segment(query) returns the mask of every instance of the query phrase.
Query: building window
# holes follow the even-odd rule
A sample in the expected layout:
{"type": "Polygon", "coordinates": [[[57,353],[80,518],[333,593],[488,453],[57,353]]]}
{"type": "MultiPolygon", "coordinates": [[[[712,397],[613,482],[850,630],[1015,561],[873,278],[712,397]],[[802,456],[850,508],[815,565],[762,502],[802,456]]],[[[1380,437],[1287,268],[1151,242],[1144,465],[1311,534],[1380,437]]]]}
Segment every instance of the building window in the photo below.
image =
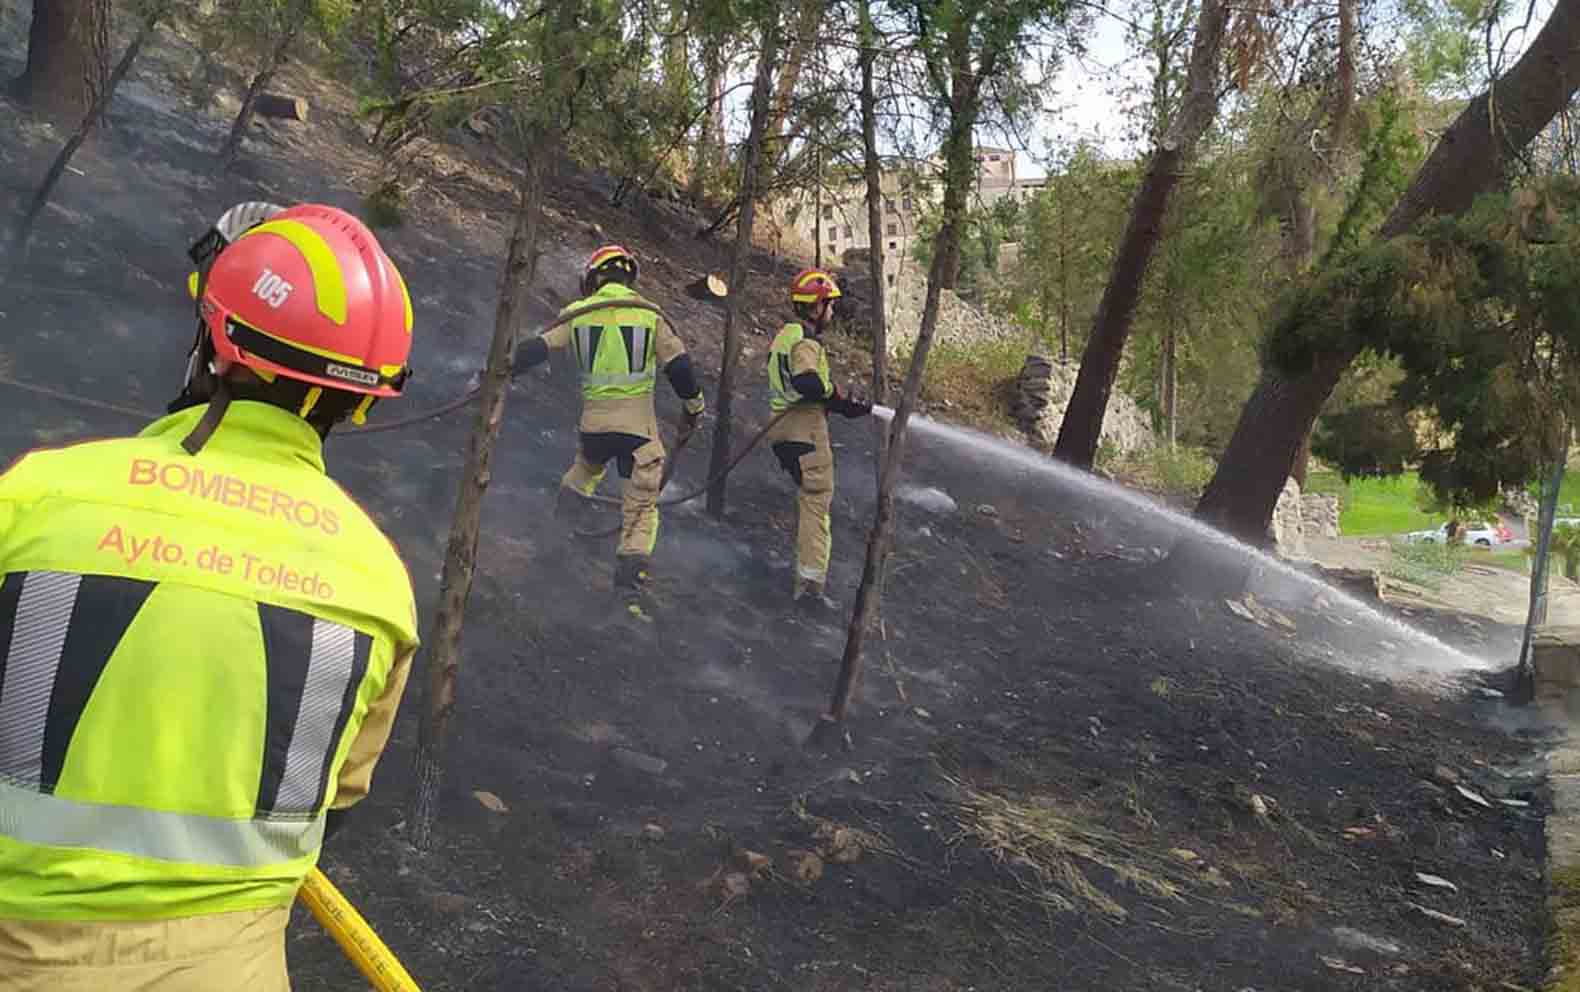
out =
{"type": "Polygon", "coordinates": [[[823,209],[823,217],[826,219],[832,219],[834,216],[834,205],[826,205],[823,209]]]}
{"type": "Polygon", "coordinates": [[[903,199],[903,208],[906,213],[910,213],[914,209],[913,198],[908,196],[903,199]]]}
{"type": "Polygon", "coordinates": [[[843,225],[842,237],[849,239],[853,237],[851,225],[843,225]]]}
{"type": "Polygon", "coordinates": [[[895,276],[892,274],[888,274],[886,277],[887,284],[891,286],[894,285],[895,280],[895,276]]]}
{"type": "Polygon", "coordinates": [[[996,162],[1000,161],[1000,155],[996,154],[989,155],[989,161],[996,162]]]}
{"type": "Polygon", "coordinates": [[[888,235],[893,236],[898,233],[897,229],[898,225],[892,222],[887,225],[886,232],[888,235]]]}
{"type": "Polygon", "coordinates": [[[897,250],[897,241],[889,241],[888,246],[889,250],[897,250]]]}
{"type": "Polygon", "coordinates": [[[896,213],[896,207],[894,201],[886,197],[884,201],[885,213],[896,213]]]}

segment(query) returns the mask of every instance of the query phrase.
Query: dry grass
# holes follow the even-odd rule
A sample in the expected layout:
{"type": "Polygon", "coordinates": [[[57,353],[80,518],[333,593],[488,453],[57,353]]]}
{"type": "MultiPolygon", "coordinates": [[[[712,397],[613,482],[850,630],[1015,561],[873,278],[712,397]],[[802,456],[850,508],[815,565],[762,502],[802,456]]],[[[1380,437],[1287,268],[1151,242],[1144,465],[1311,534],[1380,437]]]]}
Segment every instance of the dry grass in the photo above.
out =
{"type": "MultiPolygon", "coordinates": [[[[1019,439],[1023,436],[1018,425],[1009,414],[1014,397],[1014,384],[1025,356],[1024,344],[1013,342],[991,342],[967,347],[940,340],[931,350],[920,399],[920,411],[936,418],[982,430],[995,435],[1019,439]]],[[[835,330],[824,337],[838,379],[846,379],[866,385],[871,379],[871,341],[835,330]]],[[[890,358],[888,368],[890,403],[897,400],[912,357],[908,349],[890,358]]]]}
{"type": "MultiPolygon", "coordinates": [[[[936,343],[930,354],[921,397],[923,406],[931,415],[1001,436],[1021,437],[1020,429],[1009,413],[1014,398],[1015,382],[1026,354],[1024,342],[983,342],[968,346],[944,342],[936,343]]],[[[895,360],[900,369],[908,367],[910,357],[908,353],[895,360]]]]}
{"type": "Polygon", "coordinates": [[[957,782],[966,798],[956,812],[962,839],[972,840],[1003,863],[1019,871],[1034,900],[1058,912],[1096,912],[1113,919],[1127,918],[1127,910],[1092,881],[1083,865],[1093,865],[1109,871],[1123,884],[1145,895],[1173,902],[1183,902],[1186,890],[1198,883],[1197,873],[1187,865],[1080,818],[1079,808],[1048,796],[1024,795],[1011,797],[985,792],[957,782]]]}

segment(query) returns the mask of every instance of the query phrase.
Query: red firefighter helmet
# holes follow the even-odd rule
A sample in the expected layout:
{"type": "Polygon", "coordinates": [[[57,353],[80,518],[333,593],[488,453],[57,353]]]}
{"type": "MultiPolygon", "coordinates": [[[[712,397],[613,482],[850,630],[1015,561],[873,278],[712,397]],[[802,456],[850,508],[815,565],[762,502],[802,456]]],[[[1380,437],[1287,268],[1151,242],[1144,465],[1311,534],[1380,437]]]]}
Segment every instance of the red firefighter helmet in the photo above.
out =
{"type": "Polygon", "coordinates": [[[587,260],[582,281],[584,294],[596,291],[598,275],[607,269],[617,270],[619,274],[619,281],[628,286],[634,284],[639,274],[639,265],[635,256],[622,246],[615,244],[611,244],[598,248],[587,260]]]}
{"type": "Polygon", "coordinates": [[[843,295],[832,277],[825,271],[813,268],[802,270],[792,281],[791,298],[793,303],[815,303],[820,301],[838,299],[843,295]]]}
{"type": "Polygon", "coordinates": [[[326,205],[304,204],[289,208],[244,232],[216,258],[206,278],[200,308],[215,354],[215,371],[221,375],[234,363],[270,376],[283,376],[321,387],[378,397],[398,396],[408,376],[413,317],[411,301],[402,277],[366,226],[346,212],[326,205]]]}

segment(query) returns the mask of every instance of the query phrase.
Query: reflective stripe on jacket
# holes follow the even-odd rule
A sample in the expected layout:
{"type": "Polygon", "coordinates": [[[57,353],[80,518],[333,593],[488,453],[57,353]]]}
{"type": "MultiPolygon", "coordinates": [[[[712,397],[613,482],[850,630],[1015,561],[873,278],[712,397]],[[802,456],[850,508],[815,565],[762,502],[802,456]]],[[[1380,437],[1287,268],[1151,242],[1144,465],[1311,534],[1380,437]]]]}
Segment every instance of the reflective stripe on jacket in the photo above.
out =
{"type": "MultiPolygon", "coordinates": [[[[587,399],[610,399],[643,396],[654,392],[658,364],[656,354],[658,315],[649,310],[617,308],[596,311],[570,324],[570,341],[587,399]]],[[[644,302],[629,289],[617,283],[608,283],[591,295],[571,305],[571,309],[595,303],[627,298],[644,302]]]]}

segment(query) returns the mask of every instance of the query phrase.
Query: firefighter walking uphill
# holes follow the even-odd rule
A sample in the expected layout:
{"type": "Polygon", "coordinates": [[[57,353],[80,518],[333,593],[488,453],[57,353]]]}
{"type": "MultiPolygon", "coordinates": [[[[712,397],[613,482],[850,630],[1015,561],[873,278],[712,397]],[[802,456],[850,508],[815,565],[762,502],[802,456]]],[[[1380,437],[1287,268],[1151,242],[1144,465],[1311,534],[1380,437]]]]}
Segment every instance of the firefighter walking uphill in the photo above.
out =
{"type": "MultiPolygon", "coordinates": [[[[704,399],[683,341],[652,309],[603,307],[527,341],[521,348],[521,366],[529,369],[547,360],[552,350],[569,349],[575,356],[584,398],[577,455],[562,479],[555,514],[564,518],[581,499],[594,493],[613,460],[623,481],[622,516],[614,582],[617,589],[633,593],[646,582],[659,528],[658,502],[666,453],[659,434],[654,401],[656,378],[660,367],[684,405],[687,431],[693,429],[705,411],[704,399]]],[[[581,307],[625,301],[651,306],[633,290],[640,272],[636,257],[618,244],[598,248],[586,262],[581,289],[585,297],[561,310],[562,317],[581,307]]]]}

